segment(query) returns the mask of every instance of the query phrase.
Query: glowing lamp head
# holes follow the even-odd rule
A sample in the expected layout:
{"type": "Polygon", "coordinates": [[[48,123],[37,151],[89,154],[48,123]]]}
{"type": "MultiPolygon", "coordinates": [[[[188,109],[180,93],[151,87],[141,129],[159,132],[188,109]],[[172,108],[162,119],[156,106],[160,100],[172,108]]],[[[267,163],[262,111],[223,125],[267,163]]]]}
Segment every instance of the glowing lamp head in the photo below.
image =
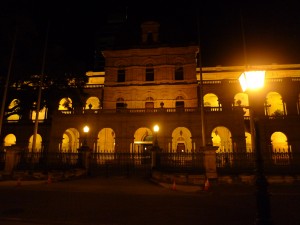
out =
{"type": "Polygon", "coordinates": [[[248,90],[254,90],[262,88],[264,85],[265,75],[265,71],[247,71],[243,73],[242,73],[239,78],[239,81],[243,91],[244,92],[248,90]]]}
{"type": "Polygon", "coordinates": [[[86,127],[85,125],[83,129],[84,133],[88,133],[89,132],[89,128],[86,124],[86,127]]]}
{"type": "Polygon", "coordinates": [[[156,125],[154,127],[154,131],[156,134],[159,130],[159,127],[160,126],[156,125]]]}

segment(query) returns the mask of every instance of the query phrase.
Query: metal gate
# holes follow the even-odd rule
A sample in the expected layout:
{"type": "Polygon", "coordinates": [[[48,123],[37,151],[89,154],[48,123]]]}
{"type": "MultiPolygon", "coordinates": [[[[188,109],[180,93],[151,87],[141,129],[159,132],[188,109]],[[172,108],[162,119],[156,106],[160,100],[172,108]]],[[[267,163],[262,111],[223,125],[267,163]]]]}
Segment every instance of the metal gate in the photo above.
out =
{"type": "Polygon", "coordinates": [[[143,152],[143,153],[137,152],[139,153],[125,153],[120,152],[116,153],[92,153],[90,161],[90,167],[89,165],[91,175],[105,176],[109,177],[110,176],[136,176],[147,177],[151,175],[151,154],[143,152]]]}

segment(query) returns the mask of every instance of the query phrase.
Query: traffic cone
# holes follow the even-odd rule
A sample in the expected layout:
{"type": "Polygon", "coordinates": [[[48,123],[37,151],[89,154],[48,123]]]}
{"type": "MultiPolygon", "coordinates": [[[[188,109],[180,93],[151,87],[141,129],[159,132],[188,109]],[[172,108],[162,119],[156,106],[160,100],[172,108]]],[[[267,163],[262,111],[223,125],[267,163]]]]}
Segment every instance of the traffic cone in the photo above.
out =
{"type": "Polygon", "coordinates": [[[17,186],[21,186],[21,178],[18,178],[17,182],[17,186]]]}
{"type": "Polygon", "coordinates": [[[48,178],[47,183],[50,184],[52,183],[52,180],[50,175],[48,175],[48,178]]]}
{"type": "Polygon", "coordinates": [[[176,190],[176,183],[174,178],[172,188],[174,190],[176,190]]]}
{"type": "Polygon", "coordinates": [[[207,178],[205,182],[203,190],[206,191],[208,191],[210,187],[210,184],[208,178],[207,178]]]}

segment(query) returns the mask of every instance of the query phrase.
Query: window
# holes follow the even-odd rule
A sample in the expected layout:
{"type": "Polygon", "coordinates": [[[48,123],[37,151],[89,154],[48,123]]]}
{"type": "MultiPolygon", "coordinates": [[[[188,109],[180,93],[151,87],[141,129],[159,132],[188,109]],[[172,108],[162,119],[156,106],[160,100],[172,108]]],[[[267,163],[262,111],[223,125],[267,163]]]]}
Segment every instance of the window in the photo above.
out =
{"type": "Polygon", "coordinates": [[[153,42],[153,34],[154,33],[151,32],[147,33],[147,42],[148,44],[152,44],[153,42]]]}
{"type": "Polygon", "coordinates": [[[154,69],[152,65],[147,65],[146,70],[146,81],[154,81],[154,69]]]}
{"type": "Polygon", "coordinates": [[[124,67],[120,67],[118,70],[118,75],[117,73],[118,78],[117,76],[117,82],[125,82],[125,72],[126,72],[124,67]]]}
{"type": "Polygon", "coordinates": [[[184,101],[176,101],[176,103],[175,107],[178,109],[183,109],[184,107],[184,101]]]}
{"type": "Polygon", "coordinates": [[[146,112],[153,112],[154,106],[154,99],[151,97],[147,97],[149,98],[146,98],[145,106],[146,110],[146,112]]]}
{"type": "Polygon", "coordinates": [[[118,98],[116,103],[116,107],[117,111],[122,111],[123,108],[124,110],[127,106],[127,105],[124,100],[123,98],[118,98]]]}
{"type": "Polygon", "coordinates": [[[175,70],[175,80],[183,80],[184,78],[183,70],[183,66],[181,65],[176,65],[175,70]]]}

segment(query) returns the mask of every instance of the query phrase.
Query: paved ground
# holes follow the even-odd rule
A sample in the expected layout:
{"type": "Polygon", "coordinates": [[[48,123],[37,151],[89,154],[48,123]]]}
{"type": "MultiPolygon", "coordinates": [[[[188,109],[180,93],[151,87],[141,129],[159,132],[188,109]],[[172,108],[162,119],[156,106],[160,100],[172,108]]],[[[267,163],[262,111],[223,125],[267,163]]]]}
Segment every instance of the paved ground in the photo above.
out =
{"type": "MultiPolygon", "coordinates": [[[[156,183],[150,180],[142,179],[117,177],[113,178],[87,178],[61,182],[37,181],[0,181],[0,224],[9,225],[27,225],[31,224],[60,225],[80,225],[84,224],[95,225],[178,225],[222,225],[246,225],[254,224],[256,213],[255,187],[246,185],[212,185],[208,191],[201,191],[202,187],[156,183]]],[[[274,225],[300,225],[300,185],[277,185],[270,186],[271,200],[271,214],[274,225]]]]}

